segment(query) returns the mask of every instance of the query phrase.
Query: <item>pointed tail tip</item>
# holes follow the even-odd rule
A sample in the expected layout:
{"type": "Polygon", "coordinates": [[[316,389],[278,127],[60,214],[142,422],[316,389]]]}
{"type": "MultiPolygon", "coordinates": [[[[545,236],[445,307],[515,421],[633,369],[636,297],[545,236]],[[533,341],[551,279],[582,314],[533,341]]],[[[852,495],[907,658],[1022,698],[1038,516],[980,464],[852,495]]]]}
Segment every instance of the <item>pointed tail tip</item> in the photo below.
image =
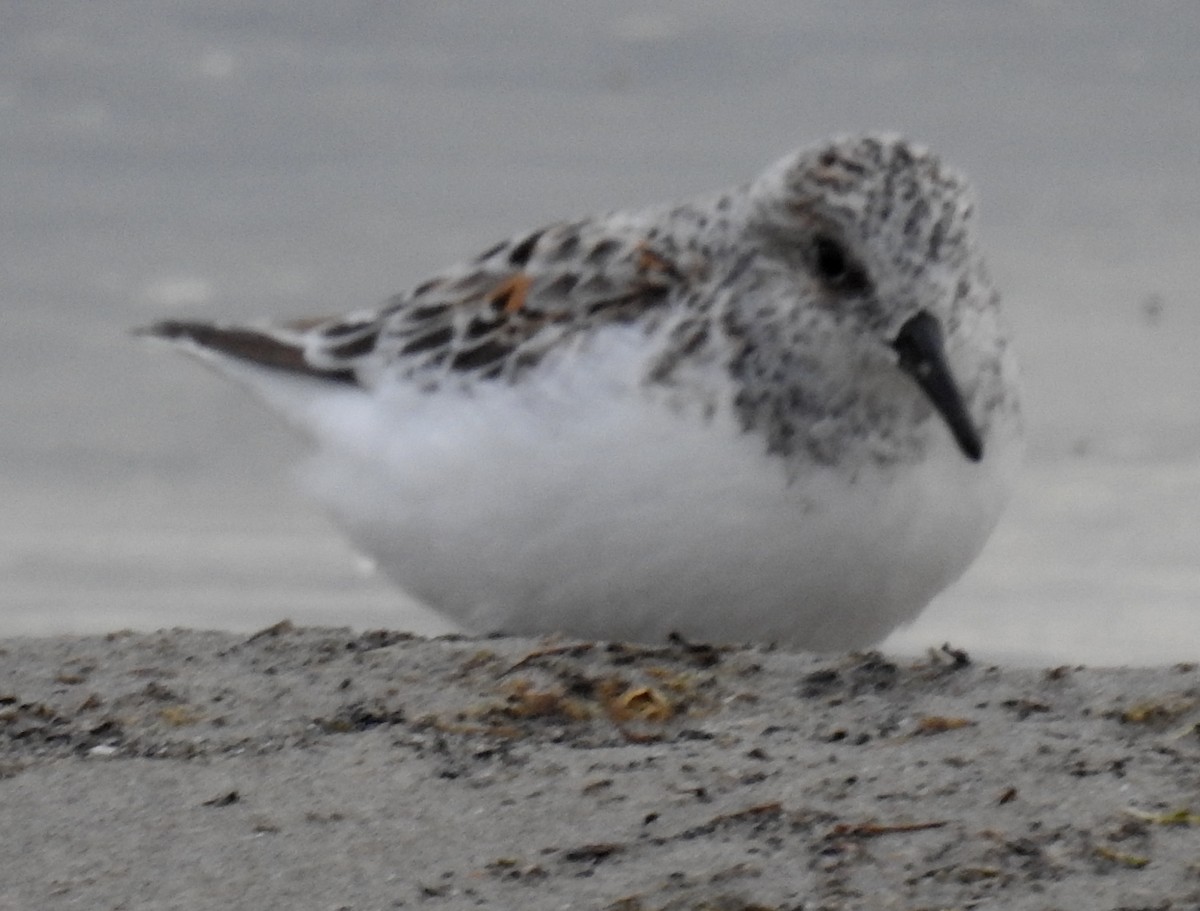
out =
{"type": "Polygon", "coordinates": [[[209,324],[191,321],[171,320],[163,320],[151,324],[132,328],[131,333],[134,337],[157,338],[168,340],[174,340],[185,339],[196,340],[196,336],[206,331],[211,332],[215,327],[209,324]]]}
{"type": "Polygon", "coordinates": [[[200,321],[167,319],[134,329],[135,336],[180,343],[208,352],[276,368],[304,371],[308,369],[300,345],[276,337],[270,330],[200,321]]]}
{"type": "Polygon", "coordinates": [[[302,344],[294,339],[279,336],[269,329],[182,320],[164,320],[132,330],[135,336],[181,344],[185,349],[211,360],[233,359],[259,367],[302,375],[330,382],[357,384],[358,380],[354,369],[316,366],[308,361],[302,344]]]}

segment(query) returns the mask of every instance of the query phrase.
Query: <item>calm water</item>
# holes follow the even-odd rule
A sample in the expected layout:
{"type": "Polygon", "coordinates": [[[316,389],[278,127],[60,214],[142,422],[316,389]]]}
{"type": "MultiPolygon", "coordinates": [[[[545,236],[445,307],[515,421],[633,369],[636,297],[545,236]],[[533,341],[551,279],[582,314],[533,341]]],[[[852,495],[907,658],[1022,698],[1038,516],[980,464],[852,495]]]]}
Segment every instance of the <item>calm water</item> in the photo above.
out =
{"type": "Polygon", "coordinates": [[[982,197],[985,234],[1023,354],[1032,442],[1024,487],[983,559],[892,645],[909,650],[948,639],[982,654],[1026,660],[1144,663],[1200,658],[1200,55],[1200,7],[1194,4],[858,4],[773,2],[640,4],[255,3],[186,0],[157,4],[93,0],[86,4],[12,4],[0,13],[0,498],[0,635],[186,625],[250,629],[287,617],[303,622],[441,629],[364,570],[334,530],[288,487],[295,442],[246,398],[190,363],[135,345],[126,329],[168,315],[248,317],[320,313],[369,305],[507,234],[561,216],[679,196],[741,180],[788,148],[843,130],[894,128],[929,143],[973,176],[982,197]]]}

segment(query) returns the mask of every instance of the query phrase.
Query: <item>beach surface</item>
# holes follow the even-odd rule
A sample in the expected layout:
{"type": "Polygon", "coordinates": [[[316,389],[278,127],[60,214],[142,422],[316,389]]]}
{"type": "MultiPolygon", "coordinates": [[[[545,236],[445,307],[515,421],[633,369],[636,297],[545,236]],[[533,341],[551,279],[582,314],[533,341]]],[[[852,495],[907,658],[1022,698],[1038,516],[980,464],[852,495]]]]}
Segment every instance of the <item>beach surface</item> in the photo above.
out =
{"type": "Polygon", "coordinates": [[[524,639],[418,638],[406,634],[295,627],[285,622],[251,636],[186,630],[0,641],[0,909],[180,909],[587,908],[620,909],[1179,909],[1200,906],[1200,670],[1194,664],[1152,669],[1001,669],[947,647],[914,662],[870,653],[825,657],[761,648],[720,648],[677,642],[661,648],[524,639]]]}

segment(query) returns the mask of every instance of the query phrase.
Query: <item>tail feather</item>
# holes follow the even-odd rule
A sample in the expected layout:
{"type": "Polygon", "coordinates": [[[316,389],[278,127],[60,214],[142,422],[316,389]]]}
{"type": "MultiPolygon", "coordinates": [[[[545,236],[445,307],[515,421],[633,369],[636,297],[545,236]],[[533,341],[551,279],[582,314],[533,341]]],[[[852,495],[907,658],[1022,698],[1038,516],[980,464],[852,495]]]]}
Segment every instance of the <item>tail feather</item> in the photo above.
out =
{"type": "Polygon", "coordinates": [[[263,367],[323,380],[357,384],[356,372],[343,368],[323,368],[310,362],[302,343],[277,336],[268,330],[237,326],[223,326],[205,322],[166,320],[138,330],[135,334],[193,345],[200,349],[263,367]]]}

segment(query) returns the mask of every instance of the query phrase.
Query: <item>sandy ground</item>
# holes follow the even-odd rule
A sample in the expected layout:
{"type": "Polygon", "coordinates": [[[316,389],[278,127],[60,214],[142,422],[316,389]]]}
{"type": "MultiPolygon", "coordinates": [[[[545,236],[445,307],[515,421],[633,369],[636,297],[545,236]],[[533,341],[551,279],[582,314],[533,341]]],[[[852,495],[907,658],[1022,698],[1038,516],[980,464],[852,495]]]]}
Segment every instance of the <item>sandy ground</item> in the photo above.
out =
{"type": "Polygon", "coordinates": [[[680,643],[659,649],[507,639],[421,639],[395,634],[282,626],[251,636],[181,630],[87,638],[12,639],[0,648],[0,909],[185,909],[595,908],[634,911],[653,909],[1192,909],[1200,906],[1200,670],[1196,666],[1135,670],[1010,670],[980,665],[948,648],[916,663],[897,663],[876,654],[824,657],[762,649],[714,649],[680,643]]]}

